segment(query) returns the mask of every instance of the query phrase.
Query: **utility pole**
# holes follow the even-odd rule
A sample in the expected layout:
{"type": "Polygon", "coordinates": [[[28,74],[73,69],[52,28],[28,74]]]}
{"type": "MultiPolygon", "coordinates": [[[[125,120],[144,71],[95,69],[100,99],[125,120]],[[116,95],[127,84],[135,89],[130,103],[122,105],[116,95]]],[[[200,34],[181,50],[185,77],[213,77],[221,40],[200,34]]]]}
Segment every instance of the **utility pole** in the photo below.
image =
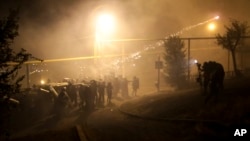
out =
{"type": "Polygon", "coordinates": [[[160,61],[160,56],[159,54],[158,59],[155,63],[155,68],[157,69],[157,73],[158,77],[156,84],[157,90],[158,93],[160,90],[160,69],[164,68],[163,67],[163,64],[161,60],[160,61]]]}
{"type": "Polygon", "coordinates": [[[30,73],[29,64],[26,64],[26,75],[27,79],[26,77],[27,81],[27,88],[30,88],[30,73]]]}
{"type": "Polygon", "coordinates": [[[121,44],[122,48],[122,77],[126,78],[125,77],[125,52],[124,43],[121,44]]]}
{"type": "Polygon", "coordinates": [[[190,81],[190,38],[188,38],[188,43],[187,56],[187,62],[188,64],[187,63],[188,67],[188,84],[190,81]]]}

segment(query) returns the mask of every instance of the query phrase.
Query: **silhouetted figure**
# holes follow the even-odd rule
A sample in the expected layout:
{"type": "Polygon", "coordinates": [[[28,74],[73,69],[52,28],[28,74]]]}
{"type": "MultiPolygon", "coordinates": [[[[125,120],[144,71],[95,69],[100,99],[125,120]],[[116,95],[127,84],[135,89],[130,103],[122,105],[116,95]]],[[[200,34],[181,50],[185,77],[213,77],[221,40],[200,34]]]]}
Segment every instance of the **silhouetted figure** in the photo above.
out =
{"type": "Polygon", "coordinates": [[[106,89],[107,93],[107,105],[109,105],[113,102],[111,102],[112,96],[112,90],[113,88],[111,82],[108,82],[106,89]]]}
{"type": "Polygon", "coordinates": [[[67,88],[67,92],[73,105],[76,106],[77,106],[78,102],[77,104],[77,88],[74,84],[73,86],[73,83],[69,83],[68,87],[67,88]]]}
{"type": "Polygon", "coordinates": [[[123,78],[121,82],[121,93],[123,97],[128,97],[128,80],[125,78],[123,78]]]}
{"type": "Polygon", "coordinates": [[[90,87],[91,93],[89,97],[88,95],[88,97],[90,101],[90,108],[93,109],[94,109],[96,104],[98,103],[97,88],[97,84],[95,80],[92,80],[90,83],[90,87]]]}
{"type": "Polygon", "coordinates": [[[79,95],[80,101],[79,105],[80,109],[84,110],[85,109],[86,109],[88,105],[88,100],[87,102],[88,98],[88,95],[87,97],[88,90],[86,89],[89,89],[88,86],[81,84],[79,86],[79,95]]]}
{"type": "Polygon", "coordinates": [[[202,88],[203,85],[202,72],[203,71],[201,67],[201,64],[200,63],[196,63],[198,72],[198,76],[196,80],[200,85],[202,88]]]}
{"type": "Polygon", "coordinates": [[[37,94],[37,102],[36,100],[37,108],[39,109],[37,109],[40,113],[39,117],[40,116],[43,116],[50,113],[51,111],[52,108],[53,110],[53,103],[54,105],[53,100],[54,96],[50,90],[49,91],[49,86],[43,86],[42,88],[41,86],[37,94]]]}
{"type": "Polygon", "coordinates": [[[118,78],[116,76],[113,81],[113,95],[114,97],[118,96],[118,95],[120,88],[120,82],[118,78]]]}
{"type": "Polygon", "coordinates": [[[137,91],[139,88],[139,79],[135,76],[133,77],[132,86],[132,90],[133,88],[132,95],[135,96],[136,96],[137,92],[137,91]]]}
{"type": "Polygon", "coordinates": [[[98,103],[101,105],[99,106],[104,106],[104,102],[105,88],[105,82],[103,81],[104,82],[99,82],[98,88],[99,98],[98,103]]]}
{"type": "Polygon", "coordinates": [[[67,106],[68,106],[70,99],[67,93],[66,88],[67,87],[63,87],[56,100],[55,106],[57,114],[58,114],[60,115],[65,114],[67,106]]]}
{"type": "Polygon", "coordinates": [[[204,86],[204,92],[207,93],[207,89],[209,86],[209,95],[206,97],[205,102],[207,102],[211,97],[215,97],[217,100],[217,97],[219,93],[219,91],[223,89],[223,83],[225,75],[224,69],[222,65],[218,63],[213,61],[208,61],[210,62],[205,62],[203,66],[204,86]]]}
{"type": "Polygon", "coordinates": [[[51,83],[51,79],[48,78],[46,83],[49,84],[51,83]]]}
{"type": "Polygon", "coordinates": [[[203,81],[204,94],[207,94],[207,89],[210,79],[210,75],[211,71],[209,70],[211,70],[211,66],[209,66],[208,62],[204,62],[203,65],[203,70],[202,68],[203,72],[204,83],[203,81]]]}

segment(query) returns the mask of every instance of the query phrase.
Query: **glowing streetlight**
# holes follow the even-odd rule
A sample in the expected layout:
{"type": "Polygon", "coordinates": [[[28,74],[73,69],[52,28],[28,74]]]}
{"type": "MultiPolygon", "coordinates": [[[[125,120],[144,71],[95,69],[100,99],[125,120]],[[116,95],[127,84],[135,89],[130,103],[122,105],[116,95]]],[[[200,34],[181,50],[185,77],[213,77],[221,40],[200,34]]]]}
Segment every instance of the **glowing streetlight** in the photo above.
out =
{"type": "MultiPolygon", "coordinates": [[[[98,16],[97,16],[95,28],[96,32],[95,30],[95,39],[94,56],[95,58],[100,55],[99,52],[100,52],[100,48],[102,47],[103,40],[108,38],[114,31],[115,24],[114,19],[114,18],[111,14],[103,13],[98,16]]],[[[96,65],[96,60],[95,63],[96,65]]]]}
{"type": "Polygon", "coordinates": [[[98,16],[96,23],[96,31],[98,34],[102,34],[103,36],[103,34],[107,35],[113,32],[114,30],[114,19],[112,15],[108,14],[102,14],[98,16]]]}
{"type": "Polygon", "coordinates": [[[96,58],[97,53],[95,52],[99,51],[99,47],[100,48],[102,43],[101,42],[105,39],[103,38],[107,38],[110,34],[114,32],[114,20],[113,16],[109,14],[104,13],[102,14],[101,14],[97,17],[96,22],[95,31],[96,29],[95,34],[95,45],[96,43],[95,48],[94,55],[96,58]]]}
{"type": "MultiPolygon", "coordinates": [[[[207,26],[209,31],[214,31],[216,29],[216,25],[213,21],[212,23],[209,23],[208,26],[207,26]]],[[[220,18],[220,16],[216,16],[212,19],[215,20],[219,20],[220,18]]]]}
{"type": "Polygon", "coordinates": [[[44,85],[46,83],[44,82],[46,81],[42,80],[40,81],[41,85],[44,85]]]}
{"type": "Polygon", "coordinates": [[[216,25],[214,23],[210,23],[208,26],[208,28],[210,31],[214,31],[216,29],[216,25]]]}

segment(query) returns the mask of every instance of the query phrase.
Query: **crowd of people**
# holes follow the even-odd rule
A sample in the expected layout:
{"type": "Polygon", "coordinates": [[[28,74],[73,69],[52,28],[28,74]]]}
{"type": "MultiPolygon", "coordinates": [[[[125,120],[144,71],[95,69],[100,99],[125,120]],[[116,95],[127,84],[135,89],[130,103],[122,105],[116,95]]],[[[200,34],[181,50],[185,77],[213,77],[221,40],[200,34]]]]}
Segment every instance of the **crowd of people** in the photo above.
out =
{"type": "Polygon", "coordinates": [[[84,111],[91,111],[97,108],[102,108],[108,106],[113,106],[112,99],[118,97],[126,98],[137,95],[137,91],[139,88],[139,79],[135,76],[130,82],[127,78],[123,78],[113,77],[115,78],[105,80],[99,79],[100,80],[80,81],[76,81],[72,79],[68,80],[63,83],[49,83],[41,85],[37,85],[33,87],[31,91],[34,93],[32,100],[29,100],[29,102],[25,102],[27,107],[32,107],[32,105],[35,105],[36,109],[44,113],[43,111],[52,111],[58,114],[64,114],[68,111],[73,108],[78,108],[84,111]],[[131,93],[129,93],[129,85],[131,85],[131,93]]]}
{"type": "Polygon", "coordinates": [[[205,100],[206,103],[212,97],[217,97],[217,96],[222,89],[224,88],[223,83],[225,75],[225,72],[223,67],[220,63],[213,61],[207,61],[209,62],[204,62],[202,66],[200,63],[197,63],[198,73],[199,74],[197,80],[197,81],[203,89],[203,94],[207,96],[205,100]]]}
{"type": "Polygon", "coordinates": [[[128,81],[127,78],[119,78],[115,77],[109,81],[105,81],[100,79],[99,81],[93,80],[89,82],[83,81],[85,82],[79,83],[74,82],[72,81],[68,83],[70,84],[66,87],[66,91],[70,100],[70,104],[71,103],[75,106],[79,106],[83,109],[85,109],[90,110],[95,108],[96,107],[101,107],[108,106],[112,105],[112,98],[114,97],[118,97],[119,93],[121,95],[119,96],[126,98],[130,96],[136,96],[137,92],[139,88],[139,79],[135,76],[132,81],[128,81]],[[132,92],[133,93],[129,94],[129,84],[131,82],[132,88],[132,92]]]}

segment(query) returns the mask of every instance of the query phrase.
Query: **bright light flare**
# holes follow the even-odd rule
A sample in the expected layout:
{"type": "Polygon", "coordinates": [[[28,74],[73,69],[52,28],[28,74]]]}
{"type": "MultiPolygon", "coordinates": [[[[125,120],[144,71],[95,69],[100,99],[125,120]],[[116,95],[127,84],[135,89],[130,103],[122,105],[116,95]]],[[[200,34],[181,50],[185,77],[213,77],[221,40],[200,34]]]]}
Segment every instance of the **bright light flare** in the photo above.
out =
{"type": "Polygon", "coordinates": [[[194,62],[196,65],[198,62],[198,60],[195,59],[194,62]]]}
{"type": "Polygon", "coordinates": [[[215,16],[214,19],[217,20],[221,17],[219,16],[215,16]]]}
{"type": "Polygon", "coordinates": [[[95,31],[103,34],[108,34],[113,32],[114,30],[114,25],[115,27],[114,21],[114,17],[112,15],[108,14],[100,14],[102,15],[98,16],[96,23],[96,30],[98,31],[95,31]]]}
{"type": "Polygon", "coordinates": [[[213,23],[211,23],[208,25],[208,29],[211,31],[214,31],[216,27],[217,26],[213,23]]]}
{"type": "Polygon", "coordinates": [[[44,82],[46,81],[42,80],[40,81],[41,85],[44,85],[46,83],[44,82]]]}

